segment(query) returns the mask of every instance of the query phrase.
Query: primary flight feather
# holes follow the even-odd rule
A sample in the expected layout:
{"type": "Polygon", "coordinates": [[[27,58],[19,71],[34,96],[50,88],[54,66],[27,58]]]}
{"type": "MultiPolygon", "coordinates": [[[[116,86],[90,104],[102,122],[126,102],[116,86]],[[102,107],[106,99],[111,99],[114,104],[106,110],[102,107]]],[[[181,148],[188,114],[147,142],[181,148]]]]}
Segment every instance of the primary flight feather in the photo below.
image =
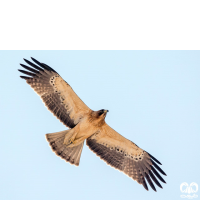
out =
{"type": "Polygon", "coordinates": [[[135,144],[121,135],[109,126],[105,121],[108,110],[93,111],[79,98],[68,83],[62,79],[62,77],[53,69],[47,65],[38,61],[32,57],[33,63],[25,59],[24,60],[29,66],[23,64],[19,64],[28,71],[20,70],[19,71],[29,76],[19,76],[22,78],[30,85],[41,98],[47,107],[63,124],[69,128],[68,130],[45,135],[53,151],[59,156],[72,164],[79,165],[80,158],[84,142],[86,139],[86,143],[92,151],[109,165],[123,172],[140,184],[142,184],[146,190],[148,190],[147,181],[153,190],[156,191],[154,184],[155,183],[158,187],[163,188],[158,180],[158,178],[161,182],[166,183],[159,173],[166,175],[165,172],[155,163],[161,164],[157,159],[147,152],[140,148],[135,144]]]}

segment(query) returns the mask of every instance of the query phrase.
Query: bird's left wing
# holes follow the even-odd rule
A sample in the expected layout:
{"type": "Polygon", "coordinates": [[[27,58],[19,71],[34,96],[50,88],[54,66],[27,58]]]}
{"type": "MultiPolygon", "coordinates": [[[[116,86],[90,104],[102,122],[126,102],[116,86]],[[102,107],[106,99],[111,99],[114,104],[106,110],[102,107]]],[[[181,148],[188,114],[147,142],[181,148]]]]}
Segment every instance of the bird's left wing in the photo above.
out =
{"type": "Polygon", "coordinates": [[[22,70],[18,70],[21,72],[29,76],[19,76],[25,80],[35,91],[41,98],[45,104],[48,109],[65,125],[70,128],[73,128],[83,118],[85,114],[89,113],[91,111],[89,107],[79,98],[68,83],[64,81],[60,75],[53,69],[47,65],[36,60],[37,59],[31,58],[35,62],[33,63],[25,59],[24,60],[29,66],[23,64],[19,64],[28,71],[22,70]]]}
{"type": "Polygon", "coordinates": [[[118,133],[106,124],[102,128],[102,130],[94,134],[87,139],[87,144],[92,151],[109,165],[123,172],[133,179],[137,181],[138,183],[143,185],[146,190],[148,190],[148,187],[146,183],[146,180],[154,191],[156,191],[155,187],[153,183],[154,181],[158,187],[163,188],[157,179],[157,178],[162,182],[166,183],[157,171],[158,170],[161,174],[166,175],[165,172],[155,163],[162,164],[158,160],[148,153],[129,140],[125,138],[118,133]]]}

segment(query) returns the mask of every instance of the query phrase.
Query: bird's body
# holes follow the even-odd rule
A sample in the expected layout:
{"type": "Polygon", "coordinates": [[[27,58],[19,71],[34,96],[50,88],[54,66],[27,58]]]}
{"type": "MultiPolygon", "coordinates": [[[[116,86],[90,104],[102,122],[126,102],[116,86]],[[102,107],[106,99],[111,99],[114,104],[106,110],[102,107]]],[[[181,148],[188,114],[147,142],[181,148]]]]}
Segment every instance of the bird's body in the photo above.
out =
{"type": "Polygon", "coordinates": [[[160,175],[156,170],[157,169],[161,174],[166,175],[160,167],[155,163],[161,164],[158,160],[132,142],[121,135],[109,126],[105,121],[108,110],[102,109],[98,111],[93,111],[78,97],[69,84],[63,80],[61,76],[53,69],[47,65],[32,58],[35,64],[27,60],[25,60],[31,67],[22,64],[20,65],[29,71],[19,70],[19,71],[29,76],[21,76],[35,91],[41,98],[47,107],[63,124],[69,128],[68,130],[50,134],[46,134],[46,137],[53,151],[59,156],[72,164],[79,165],[82,150],[85,140],[90,149],[98,156],[111,166],[123,172],[144,186],[148,191],[146,181],[149,183],[153,190],[156,190],[152,180],[156,183],[157,186],[162,187],[156,178],[165,183],[164,179],[160,175]]]}
{"type": "MultiPolygon", "coordinates": [[[[67,135],[66,136],[64,142],[66,144],[70,146],[68,147],[72,147],[76,146],[95,133],[100,132],[105,124],[105,120],[103,116],[98,117],[98,112],[90,111],[87,116],[86,114],[75,127],[69,130],[69,134],[67,135]],[[72,135],[71,139],[70,137],[69,139],[68,135],[72,135]],[[71,144],[68,144],[70,143],[71,141],[71,144]],[[68,142],[69,140],[69,143],[68,142]]],[[[104,115],[105,117],[105,114],[104,115]]]]}

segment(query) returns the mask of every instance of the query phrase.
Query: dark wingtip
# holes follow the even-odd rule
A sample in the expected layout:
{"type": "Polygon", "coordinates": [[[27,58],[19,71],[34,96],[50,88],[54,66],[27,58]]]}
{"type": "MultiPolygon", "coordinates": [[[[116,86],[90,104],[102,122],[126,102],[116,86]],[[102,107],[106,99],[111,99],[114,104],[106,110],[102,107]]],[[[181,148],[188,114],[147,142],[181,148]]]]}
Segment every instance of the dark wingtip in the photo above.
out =
{"type": "Polygon", "coordinates": [[[149,191],[148,187],[146,187],[143,185],[144,188],[148,191],[149,191]]]}
{"type": "Polygon", "coordinates": [[[22,76],[19,77],[26,80],[30,79],[30,77],[22,76]]]}
{"type": "Polygon", "coordinates": [[[144,178],[143,177],[143,181],[142,184],[144,188],[148,191],[149,191],[148,187],[144,178]]]}
{"type": "Polygon", "coordinates": [[[157,192],[156,188],[151,188],[156,192],[157,192]]]}
{"type": "Polygon", "coordinates": [[[149,153],[147,152],[152,159],[159,164],[162,165],[160,161],[159,161],[149,153]]]}
{"type": "Polygon", "coordinates": [[[162,174],[166,176],[166,173],[155,163],[152,159],[151,161],[152,163],[158,171],[162,174]]]}
{"type": "Polygon", "coordinates": [[[151,168],[151,169],[158,179],[164,183],[167,183],[165,181],[155,169],[152,165],[151,168]]]}
{"type": "Polygon", "coordinates": [[[44,63],[42,63],[36,60],[35,58],[31,57],[32,60],[41,67],[49,71],[52,71],[58,74],[55,70],[46,64],[44,63]]]}
{"type": "Polygon", "coordinates": [[[32,56],[31,58],[35,63],[39,64],[40,62],[34,58],[32,56]]]}
{"type": "Polygon", "coordinates": [[[156,188],[151,188],[156,192],[157,192],[156,188]]]}
{"type": "Polygon", "coordinates": [[[162,188],[161,184],[159,182],[151,171],[152,170],[149,170],[149,174],[151,178],[155,183],[158,187],[162,188]]]}
{"type": "Polygon", "coordinates": [[[156,189],[152,181],[147,173],[145,171],[145,177],[147,181],[153,190],[156,192],[156,189]]]}
{"type": "Polygon", "coordinates": [[[162,174],[166,176],[168,175],[162,170],[163,173],[162,174]]]}

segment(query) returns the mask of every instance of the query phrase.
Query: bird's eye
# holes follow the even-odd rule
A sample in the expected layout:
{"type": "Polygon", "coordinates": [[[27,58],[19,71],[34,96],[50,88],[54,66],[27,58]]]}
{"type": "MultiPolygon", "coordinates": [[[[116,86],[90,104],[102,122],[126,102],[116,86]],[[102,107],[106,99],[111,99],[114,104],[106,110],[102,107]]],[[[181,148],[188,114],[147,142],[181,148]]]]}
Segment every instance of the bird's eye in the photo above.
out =
{"type": "Polygon", "coordinates": [[[100,110],[99,115],[102,115],[104,112],[104,110],[100,110]]]}

